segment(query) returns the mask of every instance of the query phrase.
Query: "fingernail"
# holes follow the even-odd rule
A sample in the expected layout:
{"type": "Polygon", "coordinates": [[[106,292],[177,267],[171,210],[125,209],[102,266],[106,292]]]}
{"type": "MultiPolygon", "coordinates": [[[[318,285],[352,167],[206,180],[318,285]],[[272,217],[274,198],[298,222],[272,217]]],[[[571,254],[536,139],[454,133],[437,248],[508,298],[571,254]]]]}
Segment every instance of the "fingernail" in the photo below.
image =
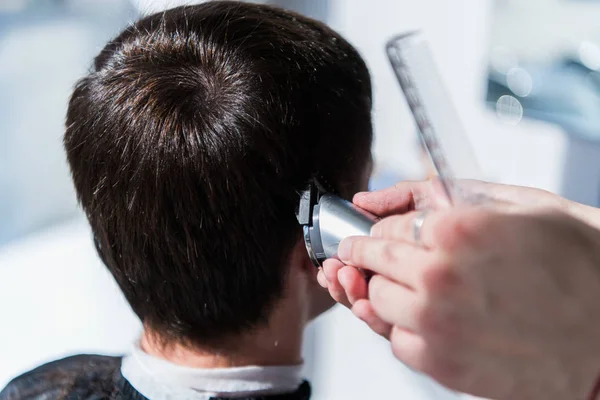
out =
{"type": "Polygon", "coordinates": [[[339,244],[338,251],[338,257],[342,262],[346,263],[349,261],[351,253],[352,245],[353,243],[352,238],[346,238],[339,244]]]}

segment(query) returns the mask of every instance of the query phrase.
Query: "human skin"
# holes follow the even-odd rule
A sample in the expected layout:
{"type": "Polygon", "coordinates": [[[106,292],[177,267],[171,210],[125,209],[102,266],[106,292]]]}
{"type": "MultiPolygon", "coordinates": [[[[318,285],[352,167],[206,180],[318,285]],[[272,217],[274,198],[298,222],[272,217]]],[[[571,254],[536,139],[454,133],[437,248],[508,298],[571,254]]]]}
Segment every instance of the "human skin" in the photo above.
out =
{"type": "Polygon", "coordinates": [[[375,226],[370,238],[349,238],[340,244],[339,260],[328,260],[319,274],[319,282],[328,289],[333,298],[349,307],[375,331],[389,339],[395,356],[408,365],[429,375],[450,388],[475,395],[498,399],[586,399],[600,373],[600,236],[597,229],[598,211],[539,190],[474,182],[460,182],[470,194],[484,193],[489,200],[483,206],[450,208],[433,182],[406,182],[384,191],[357,195],[354,200],[357,205],[385,218],[375,226]],[[429,208],[421,233],[422,243],[415,243],[412,230],[417,208],[429,208]],[[369,270],[375,274],[367,284],[357,268],[369,270]]]}

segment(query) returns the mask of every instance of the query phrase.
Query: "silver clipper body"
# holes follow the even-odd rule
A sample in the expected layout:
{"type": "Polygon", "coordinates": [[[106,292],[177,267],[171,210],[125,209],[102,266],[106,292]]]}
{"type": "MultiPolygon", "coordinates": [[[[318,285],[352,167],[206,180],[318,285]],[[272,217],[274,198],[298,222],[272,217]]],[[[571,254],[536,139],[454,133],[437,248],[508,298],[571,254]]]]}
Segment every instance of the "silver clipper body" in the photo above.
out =
{"type": "Polygon", "coordinates": [[[337,257],[339,243],[345,238],[352,236],[369,236],[371,227],[377,222],[378,218],[336,195],[327,192],[315,181],[302,193],[296,215],[298,222],[302,225],[305,245],[311,261],[319,268],[326,259],[337,257]]]}

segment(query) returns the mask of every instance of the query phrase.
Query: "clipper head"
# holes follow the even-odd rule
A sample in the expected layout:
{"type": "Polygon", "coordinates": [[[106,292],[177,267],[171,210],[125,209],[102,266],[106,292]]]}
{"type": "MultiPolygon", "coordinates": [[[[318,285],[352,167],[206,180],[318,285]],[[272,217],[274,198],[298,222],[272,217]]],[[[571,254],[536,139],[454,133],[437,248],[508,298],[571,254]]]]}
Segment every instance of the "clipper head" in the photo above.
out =
{"type": "Polygon", "coordinates": [[[336,257],[340,241],[349,236],[369,236],[371,227],[379,219],[351,203],[331,193],[327,193],[319,183],[313,179],[306,190],[302,192],[296,212],[296,216],[299,223],[303,228],[303,237],[308,255],[315,266],[320,267],[326,259],[336,257]]]}
{"type": "Polygon", "coordinates": [[[319,267],[326,258],[322,250],[318,221],[318,208],[317,211],[316,222],[314,219],[315,207],[318,207],[318,203],[321,193],[315,180],[312,180],[308,186],[301,194],[298,206],[296,212],[296,217],[303,230],[303,238],[308,255],[315,266],[319,267]],[[313,246],[313,241],[317,246],[317,252],[313,246]]]}

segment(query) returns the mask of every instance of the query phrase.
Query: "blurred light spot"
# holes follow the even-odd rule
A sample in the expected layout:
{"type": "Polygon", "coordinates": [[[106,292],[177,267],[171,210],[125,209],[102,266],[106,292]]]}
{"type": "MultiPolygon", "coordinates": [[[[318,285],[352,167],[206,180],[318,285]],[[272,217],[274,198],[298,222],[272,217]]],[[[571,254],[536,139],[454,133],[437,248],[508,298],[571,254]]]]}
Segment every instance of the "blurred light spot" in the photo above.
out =
{"type": "Polygon", "coordinates": [[[511,68],[515,68],[518,64],[518,60],[516,56],[513,52],[508,49],[504,47],[497,47],[492,50],[491,59],[491,64],[494,69],[498,72],[503,74],[507,74],[511,68]]]}
{"type": "Polygon", "coordinates": [[[507,124],[513,125],[517,125],[521,120],[523,116],[523,108],[520,101],[514,97],[509,95],[504,95],[499,98],[496,105],[496,112],[499,119],[503,122],[507,124]]]}
{"type": "Polygon", "coordinates": [[[508,71],[506,78],[508,86],[512,92],[521,97],[526,97],[531,93],[533,86],[533,81],[532,77],[529,72],[522,68],[513,68],[508,71]]]}
{"type": "Polygon", "coordinates": [[[588,68],[594,70],[600,69],[600,48],[596,44],[589,41],[582,41],[579,47],[579,56],[582,63],[588,68]]]}

